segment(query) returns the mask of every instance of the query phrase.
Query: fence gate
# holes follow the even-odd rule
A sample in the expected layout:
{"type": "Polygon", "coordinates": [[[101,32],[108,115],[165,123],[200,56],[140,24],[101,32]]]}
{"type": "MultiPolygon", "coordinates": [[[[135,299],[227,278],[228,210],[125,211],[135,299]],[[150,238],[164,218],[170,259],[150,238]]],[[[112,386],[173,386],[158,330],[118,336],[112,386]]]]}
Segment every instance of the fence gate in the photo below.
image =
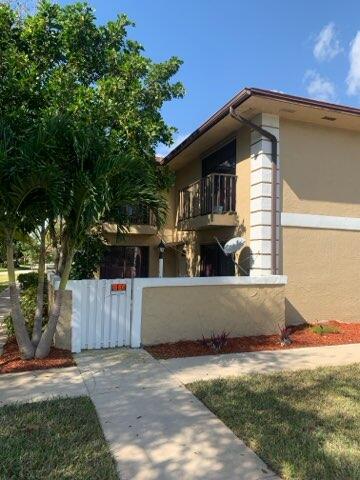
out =
{"type": "Polygon", "coordinates": [[[88,349],[111,348],[119,346],[130,346],[131,310],[131,279],[113,279],[111,280],[91,280],[71,281],[69,286],[72,291],[72,352],[79,352],[84,349],[88,349]]]}

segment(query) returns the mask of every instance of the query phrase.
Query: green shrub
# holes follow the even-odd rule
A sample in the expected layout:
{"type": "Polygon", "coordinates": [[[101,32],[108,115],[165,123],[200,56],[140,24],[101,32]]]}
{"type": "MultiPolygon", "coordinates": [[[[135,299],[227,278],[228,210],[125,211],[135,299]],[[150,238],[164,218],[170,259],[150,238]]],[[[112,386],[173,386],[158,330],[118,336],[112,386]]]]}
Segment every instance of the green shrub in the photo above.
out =
{"type": "Polygon", "coordinates": [[[38,281],[38,273],[36,272],[30,272],[28,273],[19,274],[17,278],[17,279],[20,285],[21,290],[25,290],[29,288],[30,287],[37,287],[38,281]]]}
{"type": "Polygon", "coordinates": [[[11,315],[7,315],[7,316],[3,318],[3,322],[5,326],[5,329],[7,337],[10,337],[15,335],[15,333],[11,315]]]}
{"type": "Polygon", "coordinates": [[[318,324],[320,325],[315,325],[311,327],[311,331],[316,334],[323,335],[328,334],[339,333],[340,331],[338,327],[331,325],[324,325],[318,324]]]}
{"type": "Polygon", "coordinates": [[[75,253],[71,271],[70,278],[74,280],[93,279],[95,273],[99,268],[106,249],[103,238],[97,233],[92,233],[85,238],[79,250],[75,253]]]}
{"type": "MultiPolygon", "coordinates": [[[[36,306],[37,285],[32,285],[25,289],[21,291],[20,300],[21,308],[24,316],[27,329],[30,335],[33,329],[36,306]]],[[[7,336],[13,336],[15,333],[11,315],[8,315],[4,320],[7,336]]],[[[43,313],[44,317],[43,326],[44,328],[47,323],[47,310],[48,306],[47,289],[45,285],[44,302],[44,309],[43,313]]]]}

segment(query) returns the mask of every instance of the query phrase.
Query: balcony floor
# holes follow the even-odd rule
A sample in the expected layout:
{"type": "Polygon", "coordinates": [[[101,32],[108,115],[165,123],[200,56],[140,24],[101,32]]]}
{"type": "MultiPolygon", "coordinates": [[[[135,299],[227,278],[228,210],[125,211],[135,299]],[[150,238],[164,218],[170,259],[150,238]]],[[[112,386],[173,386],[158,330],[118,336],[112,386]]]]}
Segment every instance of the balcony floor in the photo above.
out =
{"type": "MultiPolygon", "coordinates": [[[[157,233],[157,227],[153,225],[145,224],[143,225],[131,225],[126,233],[126,235],[156,235],[157,233]]],[[[117,233],[117,226],[113,224],[105,223],[103,226],[103,231],[107,233],[117,233]]]]}
{"type": "Polygon", "coordinates": [[[234,227],[238,225],[237,219],[237,215],[234,213],[230,213],[218,214],[212,213],[214,214],[201,215],[196,217],[178,221],[177,228],[184,231],[191,230],[199,230],[208,228],[213,227],[234,227]]]}

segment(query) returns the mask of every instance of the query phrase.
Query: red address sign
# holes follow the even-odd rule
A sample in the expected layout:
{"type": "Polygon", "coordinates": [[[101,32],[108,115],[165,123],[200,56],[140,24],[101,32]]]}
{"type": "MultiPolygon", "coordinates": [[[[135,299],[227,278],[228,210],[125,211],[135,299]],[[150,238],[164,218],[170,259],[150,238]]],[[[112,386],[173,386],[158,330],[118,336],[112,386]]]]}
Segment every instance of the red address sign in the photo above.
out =
{"type": "Polygon", "coordinates": [[[127,285],[123,283],[116,283],[111,285],[111,292],[125,292],[127,287],[127,285]]]}

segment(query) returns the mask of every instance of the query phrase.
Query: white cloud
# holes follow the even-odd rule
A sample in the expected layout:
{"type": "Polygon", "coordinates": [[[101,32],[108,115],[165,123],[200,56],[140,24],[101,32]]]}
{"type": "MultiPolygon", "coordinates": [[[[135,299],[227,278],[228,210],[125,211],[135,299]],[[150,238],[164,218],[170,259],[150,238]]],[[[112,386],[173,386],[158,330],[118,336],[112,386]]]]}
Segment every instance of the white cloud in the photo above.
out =
{"type": "Polygon", "coordinates": [[[326,101],[335,101],[336,97],[335,88],[334,84],[329,80],[323,77],[317,72],[313,70],[308,70],[305,75],[304,79],[307,83],[307,91],[310,96],[315,99],[326,101]]]}
{"type": "Polygon", "coordinates": [[[358,31],[356,35],[352,41],[350,45],[350,52],[349,54],[350,66],[347,78],[347,93],[350,95],[355,95],[360,94],[360,31],[358,31]]]}
{"type": "Polygon", "coordinates": [[[175,148],[186,139],[189,135],[190,134],[185,134],[177,133],[176,135],[175,133],[173,140],[174,140],[173,144],[169,147],[163,144],[159,145],[157,149],[156,154],[162,156],[166,156],[169,152],[175,148]]]}
{"type": "Polygon", "coordinates": [[[313,51],[315,58],[320,61],[326,60],[330,60],[337,56],[342,50],[335,29],[335,25],[332,21],[322,29],[316,38],[316,42],[313,51]]]}

